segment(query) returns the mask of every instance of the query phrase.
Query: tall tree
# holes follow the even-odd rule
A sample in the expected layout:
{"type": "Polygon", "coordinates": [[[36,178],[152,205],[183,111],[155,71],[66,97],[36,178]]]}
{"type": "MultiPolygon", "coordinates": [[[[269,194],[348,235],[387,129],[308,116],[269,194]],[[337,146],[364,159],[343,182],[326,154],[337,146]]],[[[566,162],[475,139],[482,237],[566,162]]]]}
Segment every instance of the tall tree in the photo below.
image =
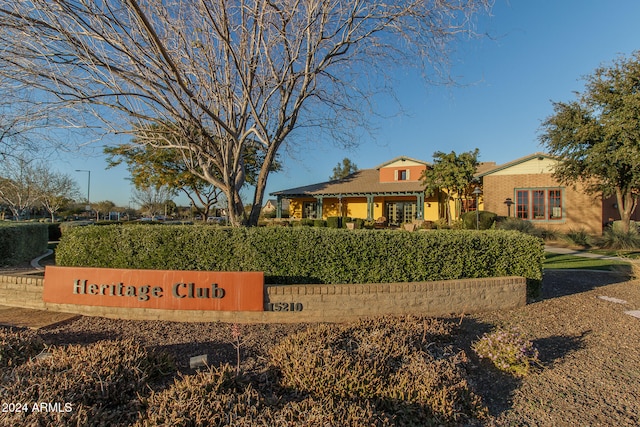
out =
{"type": "Polygon", "coordinates": [[[387,70],[401,64],[420,67],[432,77],[431,66],[446,64],[451,42],[470,33],[470,16],[488,7],[492,0],[413,0],[390,2],[379,0],[327,1],[309,0],[127,0],[86,1],[82,0],[0,0],[0,75],[50,93],[73,106],[88,106],[113,129],[126,132],[164,123],[175,123],[169,130],[174,137],[140,142],[152,146],[181,149],[192,172],[225,192],[231,224],[243,223],[244,207],[239,193],[246,180],[246,154],[249,147],[256,148],[258,170],[248,223],[257,225],[268,176],[280,147],[316,130],[347,141],[358,132],[358,124],[366,121],[372,93],[389,88],[387,70]],[[118,112],[126,118],[126,126],[119,126],[118,112]]]}
{"type": "Polygon", "coordinates": [[[332,180],[337,180],[342,179],[355,172],[358,171],[357,165],[347,158],[344,158],[340,164],[339,162],[333,170],[333,175],[328,179],[332,180]]]}
{"type": "Polygon", "coordinates": [[[136,187],[159,187],[165,185],[176,191],[180,191],[188,197],[197,213],[205,220],[214,206],[221,201],[222,194],[221,190],[197,176],[191,173],[182,160],[182,156],[175,149],[160,149],[149,146],[144,146],[129,144],[124,144],[114,147],[106,147],[104,151],[108,156],[108,167],[114,167],[125,161],[132,176],[132,181],[136,187]]]}
{"type": "MultiPolygon", "coordinates": [[[[476,148],[474,151],[464,152],[459,155],[454,152],[446,153],[439,151],[435,152],[433,156],[433,166],[424,171],[422,177],[422,181],[425,186],[425,192],[427,196],[431,196],[435,194],[443,194],[445,198],[445,216],[450,225],[452,218],[450,203],[455,197],[460,201],[469,197],[471,189],[471,186],[478,163],[479,150],[476,148]]],[[[457,216],[461,213],[457,211],[457,216]]]]}
{"type": "MultiPolygon", "coordinates": [[[[218,203],[224,200],[223,192],[206,180],[192,173],[192,168],[188,167],[188,157],[182,150],[175,148],[158,148],[157,146],[145,145],[144,141],[155,140],[159,141],[176,136],[166,129],[174,125],[164,124],[136,130],[136,136],[130,144],[124,144],[103,148],[107,156],[108,167],[113,167],[125,161],[136,186],[167,186],[172,190],[183,192],[189,199],[196,210],[205,221],[211,209],[218,203]]],[[[255,184],[259,170],[260,156],[257,144],[247,146],[244,159],[246,179],[246,184],[255,184]]],[[[277,159],[271,164],[271,171],[277,171],[282,167],[277,159]]]]}
{"type": "Polygon", "coordinates": [[[549,153],[558,157],[561,161],[555,169],[554,176],[561,182],[571,186],[581,182],[588,193],[605,197],[615,196],[624,232],[629,231],[631,217],[636,208],[640,194],[640,50],[628,58],[620,57],[609,66],[601,66],[591,75],[585,77],[586,83],[584,92],[578,95],[578,99],[571,102],[557,102],[553,104],[554,113],[543,122],[543,132],[539,138],[549,153]]]}

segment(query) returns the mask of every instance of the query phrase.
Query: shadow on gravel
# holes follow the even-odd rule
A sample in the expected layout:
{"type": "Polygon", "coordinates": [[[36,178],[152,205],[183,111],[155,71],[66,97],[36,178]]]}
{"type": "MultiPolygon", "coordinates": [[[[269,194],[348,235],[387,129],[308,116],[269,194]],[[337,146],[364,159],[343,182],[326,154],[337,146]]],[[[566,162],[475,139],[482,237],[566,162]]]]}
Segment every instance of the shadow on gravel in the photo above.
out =
{"type": "MultiPolygon", "coordinates": [[[[511,409],[512,394],[521,386],[521,379],[498,370],[490,361],[479,358],[470,346],[484,334],[493,330],[495,325],[482,322],[472,318],[464,318],[459,327],[456,337],[456,344],[469,355],[468,374],[468,379],[475,393],[479,395],[488,409],[491,416],[496,417],[502,413],[511,409]]],[[[558,360],[584,347],[584,338],[592,331],[587,331],[582,334],[574,336],[566,335],[557,335],[532,341],[539,352],[539,358],[544,368],[549,368],[558,360]]]]}
{"type": "Polygon", "coordinates": [[[555,361],[564,357],[569,354],[579,350],[585,347],[584,340],[585,337],[593,331],[589,330],[582,333],[582,334],[573,336],[565,335],[556,335],[544,338],[537,339],[532,341],[539,352],[539,359],[545,367],[549,367],[554,364],[555,361]]]}
{"type": "Polygon", "coordinates": [[[545,270],[543,278],[541,300],[555,298],[589,291],[599,287],[624,282],[630,280],[630,273],[622,270],[616,272],[602,271],[556,270],[545,270]]]}
{"type": "Polygon", "coordinates": [[[54,345],[73,345],[80,344],[84,345],[98,342],[99,341],[120,339],[120,336],[114,336],[114,334],[109,332],[97,332],[93,331],[81,332],[76,331],[68,332],[55,330],[51,331],[43,331],[40,335],[47,344],[54,345]]]}
{"type": "Polygon", "coordinates": [[[476,319],[465,317],[460,324],[455,337],[455,342],[469,356],[468,371],[468,380],[474,392],[481,397],[491,416],[497,416],[510,409],[511,396],[521,383],[519,379],[511,375],[504,373],[493,366],[491,362],[479,358],[471,347],[473,342],[477,341],[482,335],[494,329],[494,324],[480,322],[476,319]]]}

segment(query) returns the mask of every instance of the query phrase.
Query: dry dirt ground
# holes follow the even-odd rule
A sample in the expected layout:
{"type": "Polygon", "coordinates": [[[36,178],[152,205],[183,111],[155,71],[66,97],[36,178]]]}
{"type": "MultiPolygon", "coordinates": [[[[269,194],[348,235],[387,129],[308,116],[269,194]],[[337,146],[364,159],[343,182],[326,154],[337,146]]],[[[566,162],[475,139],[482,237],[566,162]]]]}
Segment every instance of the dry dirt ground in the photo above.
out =
{"type": "MultiPolygon", "coordinates": [[[[629,280],[625,273],[558,271],[546,271],[542,298],[517,310],[453,317],[450,321],[461,322],[453,342],[470,355],[469,380],[490,410],[490,417],[483,425],[498,426],[640,426],[640,320],[624,312],[640,309],[640,280],[629,280]],[[522,379],[503,374],[474,356],[470,346],[480,335],[498,326],[516,327],[527,335],[539,349],[542,366],[534,373],[522,379]],[[627,301],[623,305],[600,297],[627,301]]],[[[149,347],[170,352],[176,356],[179,370],[187,373],[189,357],[208,353],[210,363],[226,362],[235,364],[235,349],[230,341],[230,326],[222,323],[202,324],[185,324],[166,322],[124,321],[99,318],[81,317],[38,330],[39,334],[50,344],[86,343],[122,337],[134,337],[149,347]]],[[[248,369],[260,362],[270,347],[284,335],[303,329],[307,325],[242,325],[242,364],[248,369]]],[[[30,312],[31,321],[44,321],[48,313],[30,312]]],[[[0,322],[6,321],[0,309],[0,322]]]]}

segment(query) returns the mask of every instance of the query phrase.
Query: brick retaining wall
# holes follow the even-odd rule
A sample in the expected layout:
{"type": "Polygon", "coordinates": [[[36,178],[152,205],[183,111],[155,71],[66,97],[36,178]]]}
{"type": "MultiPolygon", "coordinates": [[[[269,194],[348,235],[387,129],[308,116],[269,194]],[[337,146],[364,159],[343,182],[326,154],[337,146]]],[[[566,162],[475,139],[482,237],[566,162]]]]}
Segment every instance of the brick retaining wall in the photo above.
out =
{"type": "Polygon", "coordinates": [[[265,285],[265,309],[270,311],[258,312],[233,312],[118,308],[45,303],[42,299],[43,279],[38,276],[0,276],[0,305],[73,313],[84,315],[139,320],[164,320],[190,322],[209,322],[216,321],[246,323],[336,322],[347,321],[369,316],[414,314],[432,316],[511,309],[526,305],[526,279],[522,277],[504,277],[423,282],[372,284],[316,285],[265,285]],[[294,311],[273,311],[286,309],[294,311]]]}

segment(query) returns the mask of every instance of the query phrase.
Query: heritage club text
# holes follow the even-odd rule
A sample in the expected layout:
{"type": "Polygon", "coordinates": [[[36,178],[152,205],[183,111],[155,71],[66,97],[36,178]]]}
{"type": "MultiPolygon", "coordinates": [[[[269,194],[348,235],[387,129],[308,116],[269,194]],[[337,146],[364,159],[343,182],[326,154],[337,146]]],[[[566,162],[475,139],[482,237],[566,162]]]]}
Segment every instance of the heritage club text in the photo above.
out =
{"type": "MultiPolygon", "coordinates": [[[[73,290],[73,294],[104,296],[135,297],[140,301],[146,301],[152,298],[160,298],[164,296],[164,287],[147,285],[141,286],[124,285],[124,283],[110,284],[89,284],[87,280],[75,280],[73,290]]],[[[219,299],[225,297],[225,290],[221,288],[215,283],[207,287],[199,287],[192,283],[177,283],[172,286],[171,291],[173,297],[178,298],[212,298],[219,299]]]]}

